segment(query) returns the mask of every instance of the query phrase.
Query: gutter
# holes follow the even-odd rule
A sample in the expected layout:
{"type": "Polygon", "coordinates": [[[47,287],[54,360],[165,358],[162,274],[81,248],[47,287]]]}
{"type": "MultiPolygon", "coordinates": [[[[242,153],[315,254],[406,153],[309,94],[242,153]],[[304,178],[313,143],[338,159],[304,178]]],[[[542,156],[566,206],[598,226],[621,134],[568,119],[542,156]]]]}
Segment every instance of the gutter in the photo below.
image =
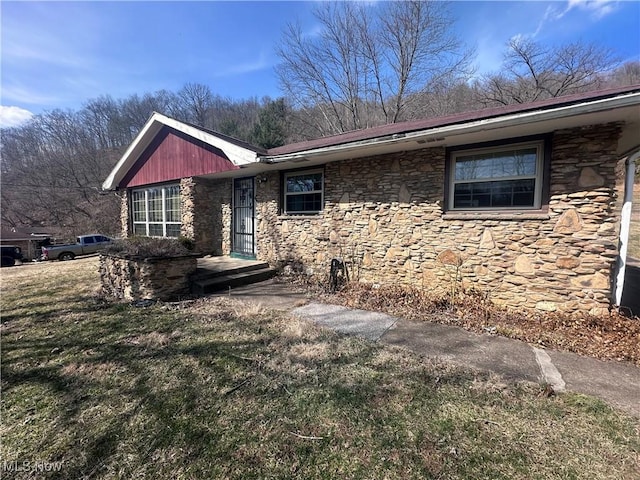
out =
{"type": "Polygon", "coordinates": [[[624,200],[621,215],[621,220],[619,246],[619,253],[617,261],[617,270],[615,278],[614,297],[614,304],[620,306],[624,289],[625,274],[626,270],[628,245],[632,210],[633,192],[636,162],[640,157],[640,148],[633,153],[629,155],[626,161],[626,174],[625,181],[624,200]]]}
{"type": "Polygon", "coordinates": [[[324,147],[281,155],[261,156],[259,162],[271,164],[322,156],[326,154],[342,153],[346,155],[353,150],[357,150],[365,146],[377,146],[398,144],[409,142],[428,143],[444,141],[446,137],[492,130],[551,120],[633,106],[638,106],[640,102],[640,93],[635,92],[626,95],[555,108],[550,110],[539,110],[504,116],[467,122],[411,132],[401,133],[361,140],[343,144],[324,147]]]}

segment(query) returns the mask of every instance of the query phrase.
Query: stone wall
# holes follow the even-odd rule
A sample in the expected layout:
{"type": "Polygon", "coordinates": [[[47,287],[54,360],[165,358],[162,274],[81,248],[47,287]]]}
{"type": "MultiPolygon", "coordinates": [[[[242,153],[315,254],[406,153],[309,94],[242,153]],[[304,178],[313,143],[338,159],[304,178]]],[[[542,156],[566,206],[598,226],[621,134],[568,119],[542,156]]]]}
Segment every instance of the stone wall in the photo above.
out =
{"type": "Polygon", "coordinates": [[[181,235],[195,240],[195,250],[204,254],[222,255],[229,254],[230,250],[231,208],[231,179],[217,180],[212,180],[197,178],[186,178],[181,180],[181,202],[182,220],[181,235]]]}
{"type": "Polygon", "coordinates": [[[121,230],[121,235],[124,239],[131,235],[131,230],[129,208],[129,197],[128,192],[125,191],[121,196],[121,208],[120,212],[121,230]]]}
{"type": "Polygon", "coordinates": [[[216,209],[215,213],[217,220],[216,224],[220,227],[215,231],[214,242],[216,248],[215,255],[230,255],[232,248],[232,183],[232,179],[226,179],[213,182],[213,187],[216,191],[215,200],[216,209]]]}
{"type": "Polygon", "coordinates": [[[579,310],[599,314],[609,307],[612,277],[617,252],[623,164],[617,160],[616,149],[620,128],[616,124],[554,132],[553,136],[548,211],[519,214],[446,213],[443,208],[445,179],[445,149],[437,148],[325,164],[325,210],[319,214],[307,216],[281,215],[279,211],[280,173],[264,175],[265,181],[256,182],[258,233],[258,258],[276,264],[295,264],[308,272],[327,276],[332,257],[341,257],[352,263],[352,271],[359,280],[374,283],[400,283],[426,288],[436,293],[450,289],[456,277],[467,287],[476,287],[488,293],[493,301],[509,307],[571,312],[579,310]]]}
{"type": "Polygon", "coordinates": [[[101,255],[99,267],[103,294],[128,301],[133,301],[146,299],[159,300],[172,300],[177,299],[190,293],[190,277],[195,273],[197,266],[197,256],[142,259],[131,259],[108,255],[101,255]]]}
{"type": "MultiPolygon", "coordinates": [[[[620,129],[618,125],[598,125],[553,133],[547,209],[537,212],[514,214],[445,212],[444,201],[446,151],[441,147],[325,164],[324,210],[318,215],[282,215],[280,211],[281,173],[262,173],[256,184],[257,258],[278,265],[291,265],[309,273],[328,277],[331,258],[340,257],[350,263],[352,276],[363,282],[411,285],[427,289],[437,294],[450,290],[458,282],[485,291],[494,302],[513,308],[524,308],[548,311],[586,311],[596,315],[608,309],[617,250],[624,167],[616,152],[620,129]]],[[[222,255],[231,253],[232,201],[232,179],[213,180],[188,178],[181,181],[182,199],[182,235],[194,239],[198,252],[222,255]]],[[[123,202],[123,234],[127,234],[128,218],[126,198],[123,202]]]]}

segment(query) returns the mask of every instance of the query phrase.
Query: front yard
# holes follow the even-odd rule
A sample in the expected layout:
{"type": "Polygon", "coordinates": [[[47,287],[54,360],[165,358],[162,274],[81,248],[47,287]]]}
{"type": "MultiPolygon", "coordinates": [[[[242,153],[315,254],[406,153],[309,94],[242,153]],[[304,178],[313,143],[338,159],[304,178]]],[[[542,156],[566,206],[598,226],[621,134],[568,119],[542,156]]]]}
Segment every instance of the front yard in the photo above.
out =
{"type": "Polygon", "coordinates": [[[640,479],[640,423],[598,400],[574,394],[546,397],[537,384],[506,384],[499,379],[437,363],[403,351],[353,338],[345,338],[291,318],[286,312],[270,311],[224,299],[206,299],[178,304],[159,304],[144,308],[102,302],[95,294],[99,284],[96,257],[71,262],[30,265],[2,270],[1,362],[2,372],[1,438],[2,478],[147,478],[160,479],[241,478],[349,478],[640,479]]]}

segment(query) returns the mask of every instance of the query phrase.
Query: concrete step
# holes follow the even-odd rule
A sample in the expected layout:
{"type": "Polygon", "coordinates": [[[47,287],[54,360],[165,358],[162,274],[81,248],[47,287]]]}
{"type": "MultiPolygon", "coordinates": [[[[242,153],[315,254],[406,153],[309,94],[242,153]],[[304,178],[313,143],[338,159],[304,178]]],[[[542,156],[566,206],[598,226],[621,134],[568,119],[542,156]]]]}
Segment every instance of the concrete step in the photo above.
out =
{"type": "Polygon", "coordinates": [[[233,271],[215,272],[215,274],[209,276],[205,276],[192,280],[192,293],[201,295],[237,287],[266,280],[272,277],[276,274],[276,269],[272,268],[267,265],[266,267],[251,268],[245,267],[240,268],[241,271],[233,271]]]}
{"type": "Polygon", "coordinates": [[[261,269],[268,268],[269,264],[265,262],[248,262],[243,265],[238,265],[231,267],[222,267],[217,270],[215,266],[211,267],[198,267],[192,279],[195,281],[239,273],[243,273],[261,269]]]}

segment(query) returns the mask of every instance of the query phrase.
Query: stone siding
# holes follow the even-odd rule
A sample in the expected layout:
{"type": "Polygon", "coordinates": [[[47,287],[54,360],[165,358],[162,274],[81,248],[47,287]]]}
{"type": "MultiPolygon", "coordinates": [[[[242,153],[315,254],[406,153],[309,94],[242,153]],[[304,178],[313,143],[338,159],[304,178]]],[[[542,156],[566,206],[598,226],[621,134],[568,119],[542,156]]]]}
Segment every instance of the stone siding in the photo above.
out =
{"type": "Polygon", "coordinates": [[[129,194],[125,191],[123,195],[121,195],[121,208],[120,212],[121,230],[122,228],[121,234],[123,238],[129,237],[131,233],[131,226],[129,208],[129,194]]]}
{"type": "Polygon", "coordinates": [[[101,255],[99,268],[103,294],[127,301],[133,301],[146,299],[157,300],[174,300],[190,293],[190,278],[195,272],[197,268],[197,260],[196,256],[146,259],[137,260],[108,255],[101,255]]]}
{"type": "Polygon", "coordinates": [[[435,148],[325,164],[324,211],[317,215],[301,216],[279,214],[280,173],[261,175],[265,180],[256,183],[258,234],[258,258],[274,264],[293,264],[311,273],[327,276],[331,258],[341,257],[352,264],[352,272],[360,281],[414,285],[438,292],[449,290],[457,278],[466,286],[486,291],[494,302],[513,308],[525,308],[549,311],[585,311],[598,315],[609,307],[612,276],[617,253],[620,200],[618,194],[622,184],[623,164],[617,160],[616,149],[620,130],[617,124],[554,132],[553,136],[548,211],[527,214],[457,214],[444,212],[445,148],[435,148]]]}
{"type": "MultiPolygon", "coordinates": [[[[378,284],[405,284],[427,289],[439,295],[458,285],[485,291],[494,302],[508,307],[553,311],[602,313],[610,307],[612,277],[617,254],[619,221],[625,164],[616,154],[620,125],[613,124],[559,131],[552,134],[550,172],[546,181],[548,206],[541,211],[517,213],[468,213],[446,212],[444,203],[446,150],[440,147],[324,164],[324,210],[316,215],[282,215],[281,210],[281,172],[261,173],[256,184],[257,258],[279,266],[286,265],[327,278],[332,258],[341,257],[350,264],[352,277],[360,281],[378,284]]],[[[182,235],[194,239],[198,252],[222,255],[231,253],[232,205],[232,180],[182,179],[182,235]]]]}
{"type": "Polygon", "coordinates": [[[231,179],[217,180],[212,180],[197,178],[186,178],[181,180],[181,202],[182,220],[181,235],[194,240],[196,251],[206,254],[221,255],[229,254],[230,250],[231,208],[231,179]]]}

